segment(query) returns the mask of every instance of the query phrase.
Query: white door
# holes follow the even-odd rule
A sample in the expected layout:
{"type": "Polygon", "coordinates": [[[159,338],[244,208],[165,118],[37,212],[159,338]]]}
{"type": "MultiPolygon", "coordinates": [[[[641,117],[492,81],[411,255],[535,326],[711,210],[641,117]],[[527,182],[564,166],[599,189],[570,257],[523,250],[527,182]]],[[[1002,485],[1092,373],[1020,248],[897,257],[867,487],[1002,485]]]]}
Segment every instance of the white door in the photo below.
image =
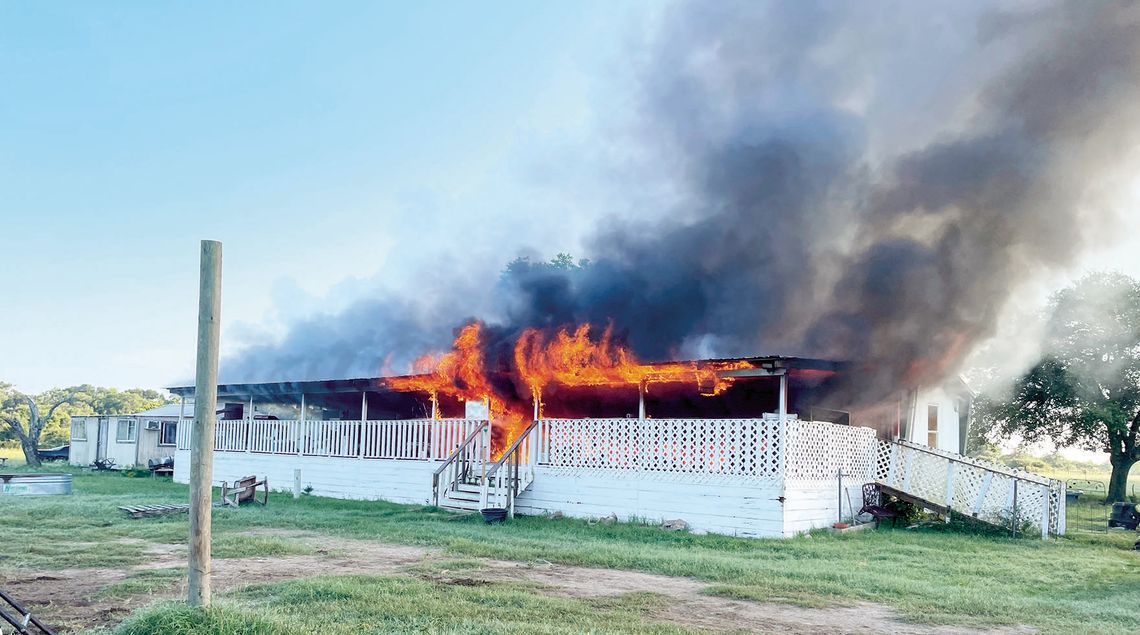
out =
{"type": "Polygon", "coordinates": [[[96,451],[96,460],[102,460],[107,458],[107,451],[109,439],[109,423],[107,417],[100,417],[98,421],[97,446],[96,451]]]}

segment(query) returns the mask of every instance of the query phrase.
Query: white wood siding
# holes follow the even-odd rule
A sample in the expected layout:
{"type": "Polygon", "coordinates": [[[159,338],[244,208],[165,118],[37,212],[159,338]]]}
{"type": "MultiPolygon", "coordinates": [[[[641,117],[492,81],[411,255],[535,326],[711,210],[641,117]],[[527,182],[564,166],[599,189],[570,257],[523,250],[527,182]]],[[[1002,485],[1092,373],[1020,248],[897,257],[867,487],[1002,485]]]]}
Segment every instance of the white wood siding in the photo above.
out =
{"type": "Polygon", "coordinates": [[[83,426],[86,432],[86,440],[78,440],[74,438],[70,439],[69,460],[70,465],[83,466],[90,465],[96,458],[98,431],[98,416],[76,416],[71,418],[72,427],[79,425],[83,426]]]}
{"type": "Polygon", "coordinates": [[[583,518],[604,517],[612,513],[622,520],[639,519],[654,522],[678,518],[684,519],[695,530],[751,537],[774,537],[782,535],[782,509],[778,499],[781,494],[779,485],[733,486],[720,484],[672,482],[644,479],[613,479],[596,475],[568,476],[558,474],[555,470],[539,466],[532,485],[515,500],[516,511],[523,514],[539,514],[559,511],[568,516],[583,518]]]}
{"type": "Polygon", "coordinates": [[[138,446],[137,455],[139,465],[146,466],[151,459],[157,459],[173,455],[175,451],[175,446],[160,446],[159,442],[161,438],[161,428],[163,422],[178,422],[178,417],[138,417],[139,430],[137,442],[138,446]],[[146,430],[147,421],[159,421],[159,430],[146,430]]]}
{"type": "MultiPolygon", "coordinates": [[[[938,502],[936,494],[952,491],[956,508],[986,497],[977,490],[985,475],[981,464],[961,473],[950,491],[948,462],[972,462],[951,452],[921,450],[922,461],[905,459],[904,454],[918,452],[912,445],[878,441],[872,429],[790,419],[781,435],[779,421],[623,420],[545,420],[533,484],[515,500],[515,509],[522,514],[558,513],[583,518],[615,515],[622,520],[662,521],[681,517],[695,530],[750,537],[790,536],[847,519],[862,506],[862,484],[880,479],[938,502]],[[839,472],[843,472],[843,495],[839,494],[839,472]]],[[[268,478],[274,490],[291,490],[296,468],[301,470],[301,485],[319,496],[425,504],[432,498],[431,477],[468,422],[420,420],[392,422],[257,422],[238,421],[219,427],[214,456],[214,483],[254,475],[268,478]]],[[[1018,507],[1063,517],[1064,491],[1045,479],[1020,493],[1018,507]]],[[[175,481],[186,483],[189,476],[189,449],[176,451],[175,481]]],[[[951,396],[942,394],[952,422],[941,439],[957,444],[958,427],[951,396]]],[[[178,437],[188,446],[189,420],[184,420],[178,437]]],[[[914,434],[926,434],[924,424],[914,434]]]]}
{"type": "MultiPolygon", "coordinates": [[[[396,460],[377,460],[316,456],[283,457],[279,455],[236,452],[215,452],[213,474],[215,485],[250,475],[268,478],[270,489],[292,491],[295,469],[301,469],[301,487],[312,487],[312,495],[344,499],[379,500],[411,504],[428,504],[431,497],[431,476],[437,466],[436,461],[396,460]]],[[[174,481],[182,483],[189,483],[189,450],[180,450],[175,453],[175,468],[174,481]]]]}
{"type": "MultiPolygon", "coordinates": [[[[162,422],[178,422],[178,417],[144,417],[111,415],[106,417],[107,422],[106,457],[115,460],[115,469],[124,469],[135,465],[146,466],[148,461],[174,455],[175,446],[159,446],[162,422]],[[119,419],[136,421],[136,436],[134,441],[117,441],[118,423],[119,419]],[[146,430],[147,421],[159,421],[159,430],[146,430]]],[[[97,458],[99,427],[99,416],[76,416],[71,418],[72,425],[80,423],[85,426],[87,434],[86,440],[70,439],[69,464],[79,466],[90,466],[97,458]]]]}
{"type": "Polygon", "coordinates": [[[142,435],[142,431],[138,429],[139,425],[138,418],[131,416],[109,416],[107,451],[107,458],[115,460],[115,469],[121,469],[134,466],[136,462],[137,440],[142,435]],[[134,441],[119,441],[118,436],[119,421],[134,421],[136,425],[136,437],[134,441]]]}
{"type": "MultiPolygon", "coordinates": [[[[516,510],[524,515],[559,511],[568,516],[583,518],[606,516],[613,512],[621,520],[644,519],[654,522],[681,517],[695,530],[751,537],[777,537],[783,535],[780,489],[774,485],[751,487],[652,481],[616,480],[593,475],[570,477],[560,475],[554,470],[539,466],[533,485],[516,500],[516,510]]],[[[268,478],[273,490],[292,490],[295,469],[300,469],[302,487],[312,487],[312,495],[361,500],[385,500],[398,503],[429,504],[431,496],[431,475],[440,462],[409,460],[375,460],[312,456],[284,457],[277,455],[237,452],[214,452],[214,482],[231,481],[250,475],[268,478]]],[[[189,451],[179,450],[175,455],[175,481],[185,483],[189,481],[189,451]]]]}
{"type": "MultiPolygon", "coordinates": [[[[815,484],[799,486],[789,483],[785,492],[782,535],[793,536],[817,528],[830,526],[839,519],[839,486],[837,477],[829,484],[815,484]]],[[[842,517],[849,523],[852,512],[848,505],[848,497],[855,513],[862,507],[861,480],[844,478],[844,496],[842,500],[842,517]]]]}
{"type": "Polygon", "coordinates": [[[928,445],[928,407],[932,405],[938,406],[938,420],[937,449],[957,453],[960,448],[960,427],[958,398],[940,387],[924,389],[918,393],[915,405],[914,421],[909,440],[924,445],[928,445]]]}

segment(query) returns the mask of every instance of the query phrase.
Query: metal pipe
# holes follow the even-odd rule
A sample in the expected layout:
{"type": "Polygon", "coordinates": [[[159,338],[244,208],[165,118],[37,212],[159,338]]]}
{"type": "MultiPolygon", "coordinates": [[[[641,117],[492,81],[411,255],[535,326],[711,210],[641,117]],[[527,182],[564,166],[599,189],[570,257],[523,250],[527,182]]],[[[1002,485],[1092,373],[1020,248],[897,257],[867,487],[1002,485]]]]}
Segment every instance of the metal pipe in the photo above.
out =
{"type": "Polygon", "coordinates": [[[639,383],[638,391],[639,401],[638,420],[644,421],[646,417],[645,394],[647,386],[645,380],[639,383]]]}
{"type": "Polygon", "coordinates": [[[781,424],[782,424],[786,421],[787,407],[787,375],[781,374],[779,381],[779,395],[778,412],[781,424]]]}
{"type": "Polygon", "coordinates": [[[843,473],[841,469],[837,471],[838,485],[837,515],[837,522],[842,523],[842,508],[843,486],[843,473]]]}
{"type": "Polygon", "coordinates": [[[778,458],[778,470],[779,476],[783,479],[785,475],[787,446],[788,442],[787,431],[787,378],[786,374],[781,374],[779,381],[779,404],[778,408],[779,422],[779,436],[780,442],[778,448],[779,453],[778,458]]]}
{"type": "Polygon", "coordinates": [[[176,450],[182,449],[181,447],[182,434],[183,436],[182,429],[185,412],[185,397],[181,395],[179,400],[180,404],[180,409],[177,427],[178,433],[176,441],[176,450]]]}
{"type": "Polygon", "coordinates": [[[297,423],[296,430],[297,431],[295,441],[297,454],[301,455],[303,451],[302,438],[306,420],[306,402],[305,395],[303,392],[301,396],[300,417],[297,423]]]}
{"type": "Polygon", "coordinates": [[[1013,502],[1011,516],[1011,536],[1016,538],[1017,526],[1017,510],[1018,488],[1018,480],[1015,479],[1013,485],[1013,502]]]}

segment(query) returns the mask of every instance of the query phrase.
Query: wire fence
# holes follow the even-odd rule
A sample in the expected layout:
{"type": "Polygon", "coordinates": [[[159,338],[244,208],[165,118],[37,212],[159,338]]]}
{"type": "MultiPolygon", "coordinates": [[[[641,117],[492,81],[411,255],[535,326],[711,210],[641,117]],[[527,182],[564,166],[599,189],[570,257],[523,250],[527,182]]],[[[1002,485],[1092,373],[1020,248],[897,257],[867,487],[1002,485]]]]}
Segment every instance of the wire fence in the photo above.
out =
{"type": "MultiPolygon", "coordinates": [[[[1105,503],[1107,492],[1108,479],[1088,478],[1074,478],[1066,480],[1066,489],[1068,497],[1066,509],[1066,519],[1069,534],[1106,535],[1113,533],[1136,533],[1120,528],[1109,528],[1109,522],[1113,506],[1105,503]]],[[[1129,483],[1126,493],[1128,501],[1140,504],[1140,483],[1129,483]]]]}

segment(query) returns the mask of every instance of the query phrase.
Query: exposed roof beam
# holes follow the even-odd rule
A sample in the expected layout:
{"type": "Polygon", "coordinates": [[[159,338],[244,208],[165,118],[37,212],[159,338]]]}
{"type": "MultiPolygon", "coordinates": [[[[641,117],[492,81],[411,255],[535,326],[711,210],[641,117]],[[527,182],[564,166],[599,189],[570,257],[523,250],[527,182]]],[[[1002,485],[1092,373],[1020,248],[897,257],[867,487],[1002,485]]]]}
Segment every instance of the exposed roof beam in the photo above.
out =
{"type": "Polygon", "coordinates": [[[739,369],[720,371],[716,373],[719,377],[737,378],[744,377],[760,377],[779,376],[787,374],[788,369],[784,368],[747,368],[743,369],[739,369]]]}

